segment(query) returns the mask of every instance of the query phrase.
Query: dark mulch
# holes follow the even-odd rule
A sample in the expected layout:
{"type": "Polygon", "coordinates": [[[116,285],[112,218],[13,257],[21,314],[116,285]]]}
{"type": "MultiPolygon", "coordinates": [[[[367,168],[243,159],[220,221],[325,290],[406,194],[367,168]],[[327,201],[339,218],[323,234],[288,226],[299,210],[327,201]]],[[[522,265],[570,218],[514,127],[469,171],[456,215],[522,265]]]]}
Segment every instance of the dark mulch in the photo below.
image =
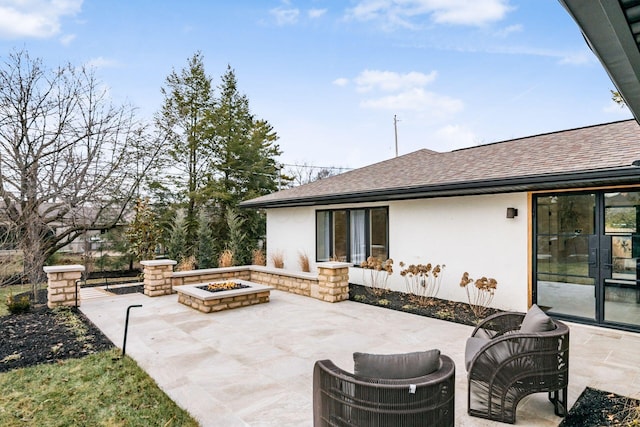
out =
{"type": "MultiPolygon", "coordinates": [[[[81,357],[114,347],[113,343],[81,312],[74,308],[50,309],[44,304],[33,304],[29,312],[18,314],[12,314],[0,317],[0,372],[43,363],[52,363],[61,360],[81,357]]],[[[46,289],[43,297],[39,295],[39,301],[46,301],[46,289]]]]}
{"type": "MultiPolygon", "coordinates": [[[[391,291],[387,291],[383,294],[378,296],[373,294],[369,288],[359,285],[349,284],[349,299],[358,302],[423,316],[474,326],[478,323],[478,320],[468,304],[466,303],[433,298],[425,305],[419,305],[411,299],[409,295],[403,292],[391,291]]],[[[498,310],[489,308],[486,312],[485,317],[500,311],[498,310]]]]}
{"type": "Polygon", "coordinates": [[[580,396],[567,415],[558,427],[578,427],[625,426],[640,425],[640,400],[634,399],[608,392],[588,387],[587,387],[580,396]]]}
{"type": "Polygon", "coordinates": [[[142,285],[132,285],[134,286],[116,287],[110,287],[106,290],[111,293],[119,295],[121,295],[133,293],[144,293],[144,286],[142,285]]]}
{"type": "MultiPolygon", "coordinates": [[[[558,427],[630,426],[631,425],[640,426],[640,401],[590,388],[587,388],[574,405],[567,416],[558,427]],[[631,412],[632,407],[636,407],[638,423],[634,425],[625,419],[631,412]]],[[[369,289],[359,285],[349,284],[349,300],[385,308],[472,326],[476,325],[478,321],[467,303],[457,302],[434,298],[426,305],[416,305],[406,293],[392,291],[388,291],[379,296],[374,295],[369,289]]],[[[500,311],[499,310],[489,309],[485,317],[500,311]]]]}

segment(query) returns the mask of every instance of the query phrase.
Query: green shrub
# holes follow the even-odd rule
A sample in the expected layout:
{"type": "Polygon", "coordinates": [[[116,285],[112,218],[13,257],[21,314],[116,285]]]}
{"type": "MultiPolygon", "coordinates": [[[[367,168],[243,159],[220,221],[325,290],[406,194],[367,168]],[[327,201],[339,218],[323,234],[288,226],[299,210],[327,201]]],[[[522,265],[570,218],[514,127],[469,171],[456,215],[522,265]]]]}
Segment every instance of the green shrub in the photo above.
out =
{"type": "Polygon", "coordinates": [[[6,304],[8,309],[10,313],[14,314],[18,314],[26,312],[30,309],[30,300],[28,296],[23,296],[19,298],[16,298],[12,295],[8,295],[6,304]]]}

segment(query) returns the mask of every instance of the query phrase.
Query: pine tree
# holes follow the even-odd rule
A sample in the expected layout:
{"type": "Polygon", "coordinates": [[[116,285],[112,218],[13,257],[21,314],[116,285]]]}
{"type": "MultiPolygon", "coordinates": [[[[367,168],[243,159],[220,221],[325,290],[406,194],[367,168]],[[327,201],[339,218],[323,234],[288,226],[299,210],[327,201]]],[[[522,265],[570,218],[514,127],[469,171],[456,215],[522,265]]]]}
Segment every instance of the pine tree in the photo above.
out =
{"type": "Polygon", "coordinates": [[[198,239],[198,245],[196,258],[198,262],[198,268],[211,268],[215,266],[215,254],[214,243],[215,237],[208,216],[202,209],[199,216],[198,239]]]}
{"type": "Polygon", "coordinates": [[[189,255],[186,248],[187,238],[185,216],[182,211],[178,211],[171,227],[167,244],[167,254],[169,258],[180,262],[189,255]]]}
{"type": "MultiPolygon", "coordinates": [[[[251,114],[248,98],[239,92],[234,70],[230,66],[222,77],[218,88],[220,95],[210,121],[212,145],[215,154],[211,180],[208,193],[220,208],[220,212],[226,212],[230,209],[235,209],[241,201],[270,193],[278,189],[279,167],[275,159],[281,152],[276,142],[278,138],[272,126],[267,121],[257,119],[251,114]]],[[[249,252],[256,247],[258,240],[264,237],[266,230],[265,215],[256,211],[244,210],[234,215],[242,219],[246,247],[241,249],[242,257],[237,260],[247,263],[250,259],[249,252]]],[[[226,230],[219,230],[220,235],[224,237],[226,230]]]]}
{"type": "Polygon", "coordinates": [[[174,71],[166,78],[166,87],[162,88],[164,103],[161,111],[156,117],[156,123],[169,142],[169,146],[166,170],[175,170],[168,177],[170,186],[176,189],[183,197],[186,209],[184,222],[185,230],[185,255],[193,255],[197,238],[198,219],[197,215],[199,203],[202,199],[202,190],[205,185],[205,179],[213,154],[206,132],[208,119],[214,108],[214,95],[211,79],[205,72],[202,53],[198,52],[189,59],[188,64],[179,74],[174,71]]]}

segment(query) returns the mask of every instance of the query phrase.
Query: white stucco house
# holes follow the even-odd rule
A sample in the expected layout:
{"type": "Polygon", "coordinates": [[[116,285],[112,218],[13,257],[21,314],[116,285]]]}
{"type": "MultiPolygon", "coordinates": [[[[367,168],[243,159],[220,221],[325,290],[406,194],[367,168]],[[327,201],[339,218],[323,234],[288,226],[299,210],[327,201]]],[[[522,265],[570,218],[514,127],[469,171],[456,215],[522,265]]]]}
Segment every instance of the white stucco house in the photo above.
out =
{"type": "Polygon", "coordinates": [[[629,328],[640,326],[640,289],[637,281],[640,269],[636,264],[640,251],[640,127],[635,120],[622,121],[511,140],[442,153],[422,150],[308,184],[244,202],[242,207],[266,209],[267,215],[267,258],[276,251],[283,254],[286,268],[297,269],[298,253],[305,253],[316,263],[332,259],[352,263],[350,283],[363,284],[363,270],[357,266],[368,256],[395,260],[395,271],[388,282],[392,290],[405,291],[404,279],[398,274],[400,260],[407,264],[446,264],[438,297],[466,302],[466,292],[458,285],[465,270],[474,278],[485,276],[494,278],[499,282],[493,306],[503,309],[525,311],[532,302],[549,308],[551,313],[579,321],[629,328]]]}
{"type": "Polygon", "coordinates": [[[464,302],[467,296],[458,283],[465,270],[473,277],[490,276],[499,282],[493,306],[503,309],[524,311],[534,302],[559,318],[614,328],[640,331],[640,125],[640,6],[633,0],[558,0],[573,19],[636,119],[561,131],[441,153],[425,149],[325,179],[244,202],[243,207],[267,210],[267,254],[283,253],[286,268],[295,269],[299,253],[306,253],[315,263],[335,259],[352,263],[349,282],[363,285],[363,271],[356,266],[367,256],[394,259],[396,272],[388,279],[391,290],[405,290],[398,262],[446,264],[439,297],[464,302]]]}

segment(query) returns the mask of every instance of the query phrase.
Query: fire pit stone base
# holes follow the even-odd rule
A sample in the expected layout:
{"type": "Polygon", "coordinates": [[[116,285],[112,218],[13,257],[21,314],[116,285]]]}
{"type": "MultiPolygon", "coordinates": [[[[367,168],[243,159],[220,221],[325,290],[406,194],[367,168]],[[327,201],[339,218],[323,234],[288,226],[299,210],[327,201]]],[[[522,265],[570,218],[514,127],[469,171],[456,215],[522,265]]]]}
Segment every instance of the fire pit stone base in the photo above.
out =
{"type": "Polygon", "coordinates": [[[257,304],[269,302],[271,287],[255,283],[237,279],[233,279],[233,281],[248,287],[245,288],[212,292],[199,288],[207,285],[208,283],[178,286],[174,288],[178,295],[178,302],[198,310],[204,313],[208,313],[257,304]]]}

